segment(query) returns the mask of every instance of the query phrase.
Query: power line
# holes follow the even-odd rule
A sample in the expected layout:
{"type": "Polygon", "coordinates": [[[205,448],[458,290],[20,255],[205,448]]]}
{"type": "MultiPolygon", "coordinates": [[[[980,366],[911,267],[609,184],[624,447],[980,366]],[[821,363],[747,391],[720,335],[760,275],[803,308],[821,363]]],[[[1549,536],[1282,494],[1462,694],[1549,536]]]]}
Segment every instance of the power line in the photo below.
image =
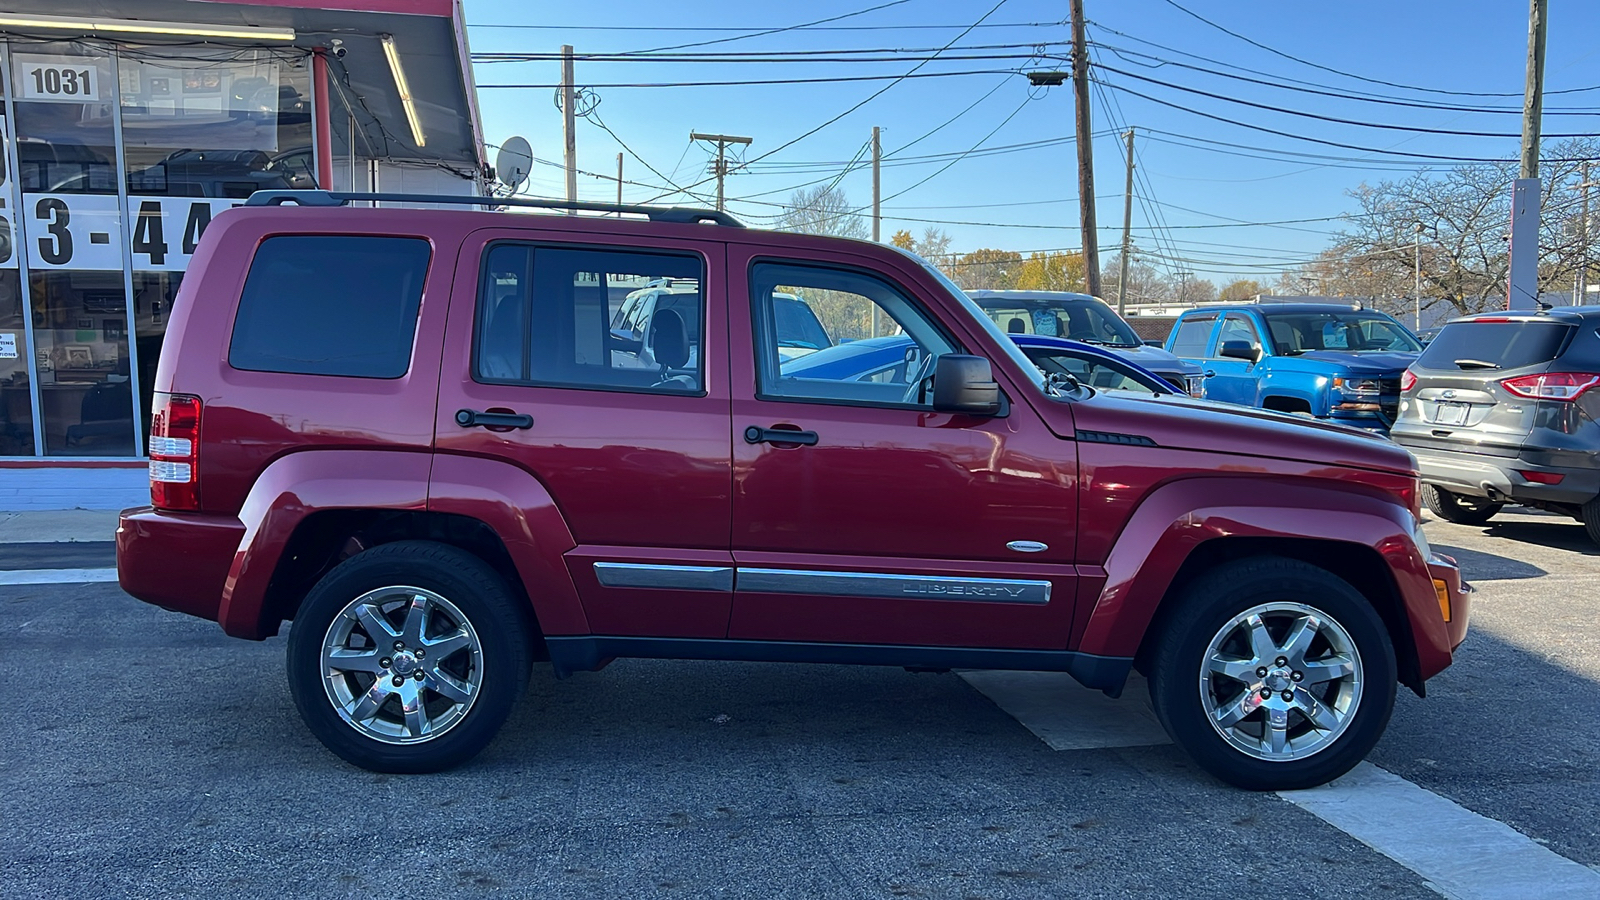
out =
{"type": "MultiPolygon", "coordinates": [[[[1108,66],[1097,62],[1095,68],[1163,87],[1257,109],[1338,124],[1414,133],[1487,138],[1519,138],[1521,133],[1466,131],[1369,122],[1319,114],[1272,105],[1259,103],[1156,79],[1108,66]]],[[[1549,138],[1571,138],[1590,137],[1590,132],[1574,133],[1548,133],[1543,136],[1549,138]]]]}
{"type": "MultiPolygon", "coordinates": [[[[521,30],[587,31],[610,32],[698,32],[707,33],[730,32],[770,32],[774,29],[731,26],[666,26],[644,25],[552,25],[550,24],[492,23],[468,23],[468,28],[487,28],[521,30]]],[[[835,26],[789,26],[789,28],[803,27],[809,31],[825,32],[945,30],[967,27],[971,29],[1040,28],[1065,26],[1069,23],[1064,20],[1036,22],[982,23],[975,26],[965,26],[961,23],[835,26]]]]}
{"type": "MultiPolygon", "coordinates": [[[[584,85],[586,89],[717,87],[736,87],[766,85],[793,85],[804,84],[891,81],[888,87],[910,78],[936,78],[999,74],[1017,74],[1015,69],[985,69],[948,72],[911,73],[896,75],[872,75],[774,79],[751,79],[711,81],[650,82],[621,82],[584,85]]],[[[559,83],[546,83],[478,84],[478,89],[552,89],[560,87],[559,83]]],[[[929,57],[918,64],[919,68],[935,58],[929,57]]]]}
{"type": "MultiPolygon", "coordinates": [[[[916,77],[920,69],[930,61],[924,59],[907,72],[852,106],[797,136],[755,158],[752,162],[762,160],[795,144],[837,122],[869,103],[906,79],[912,77],[916,77]]],[[[971,25],[965,28],[945,45],[946,49],[955,45],[971,31],[979,26],[1004,5],[1008,0],[1000,0],[971,25]]]]}
{"type": "Polygon", "coordinates": [[[682,49],[741,40],[818,26],[878,11],[903,4],[910,0],[890,0],[875,6],[797,25],[785,26],[762,30],[730,37],[718,38],[672,46],[656,48],[652,50],[639,52],[655,52],[682,49]]]}

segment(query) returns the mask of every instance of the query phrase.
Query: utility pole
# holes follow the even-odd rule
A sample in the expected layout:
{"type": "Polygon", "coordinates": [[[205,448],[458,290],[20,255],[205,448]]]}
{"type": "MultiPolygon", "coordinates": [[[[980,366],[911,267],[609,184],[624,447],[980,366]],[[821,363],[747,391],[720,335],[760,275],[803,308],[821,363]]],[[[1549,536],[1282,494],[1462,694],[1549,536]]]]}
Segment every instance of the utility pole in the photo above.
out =
{"type": "Polygon", "coordinates": [[[713,172],[717,179],[717,191],[716,210],[723,211],[725,207],[724,179],[729,172],[726,160],[726,147],[731,144],[749,145],[753,139],[748,137],[692,132],[690,136],[691,140],[702,140],[715,143],[717,147],[717,158],[713,164],[713,172]]]}
{"type": "MultiPolygon", "coordinates": [[[[620,207],[623,203],[623,172],[624,156],[620,151],[617,155],[617,203],[620,207]]],[[[621,218],[621,211],[617,215],[621,218]]]]}
{"type": "Polygon", "coordinates": [[[872,128],[871,148],[872,160],[872,238],[873,242],[879,242],[881,235],[880,193],[881,189],[880,174],[881,149],[880,138],[880,129],[877,125],[872,128]]]}
{"type": "Polygon", "coordinates": [[[1095,196],[1092,165],[1092,146],[1088,76],[1088,62],[1083,5],[1082,0],[1071,0],[1072,38],[1073,46],[1072,55],[1076,118],[1076,141],[1078,154],[1081,231],[1088,293],[1099,297],[1101,288],[1095,215],[1095,196]]]}
{"type": "Polygon", "coordinates": [[[1520,173],[1513,185],[1510,256],[1508,276],[1507,308],[1536,308],[1538,304],[1538,241],[1540,210],[1540,185],[1538,169],[1542,112],[1542,84],[1545,52],[1548,0],[1530,0],[1529,29],[1520,173]]]}
{"type": "Polygon", "coordinates": [[[1131,128],[1125,133],[1126,143],[1126,173],[1124,223],[1121,251],[1118,302],[1117,306],[1119,316],[1125,316],[1129,262],[1131,251],[1131,220],[1132,194],[1135,163],[1133,145],[1135,131],[1131,128]]]}
{"type": "MultiPolygon", "coordinates": [[[[574,67],[573,46],[563,44],[562,49],[561,84],[561,95],[563,116],[564,162],[566,181],[566,200],[574,203],[577,199],[577,182],[575,136],[575,118],[576,96],[574,84],[574,67]]],[[[576,210],[568,209],[568,215],[576,215],[576,210]]]]}
{"type": "Polygon", "coordinates": [[[1573,306],[1585,305],[1587,290],[1587,270],[1590,256],[1589,233],[1589,189],[1592,185],[1590,179],[1590,162],[1586,160],[1581,163],[1581,176],[1580,187],[1582,199],[1580,229],[1581,251],[1577,274],[1573,306]]]}
{"type": "Polygon", "coordinates": [[[1414,330],[1421,331],[1420,319],[1421,301],[1420,264],[1420,240],[1423,229],[1422,223],[1416,223],[1414,239],[1414,302],[1415,306],[1414,323],[1414,330]]]}

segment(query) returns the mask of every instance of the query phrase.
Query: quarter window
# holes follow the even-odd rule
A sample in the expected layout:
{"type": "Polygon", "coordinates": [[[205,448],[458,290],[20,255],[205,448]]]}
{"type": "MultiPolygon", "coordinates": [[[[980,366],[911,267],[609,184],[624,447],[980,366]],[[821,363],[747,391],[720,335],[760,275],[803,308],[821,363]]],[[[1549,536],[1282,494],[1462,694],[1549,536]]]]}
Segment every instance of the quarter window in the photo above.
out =
{"type": "Polygon", "coordinates": [[[851,271],[774,263],[755,264],[751,278],[760,392],[763,396],[888,406],[926,407],[931,400],[924,388],[937,356],[956,351],[956,346],[904,292],[877,277],[851,271]]]}
{"type": "Polygon", "coordinates": [[[485,258],[479,295],[474,369],[476,380],[593,389],[704,394],[704,366],[701,337],[704,314],[703,265],[699,257],[622,251],[578,250],[507,243],[492,246],[485,258]]]}
{"type": "Polygon", "coordinates": [[[284,373],[397,379],[408,370],[430,251],[429,242],[418,238],[305,235],[270,237],[260,245],[246,279],[231,338],[228,363],[235,369],[284,373]]]}

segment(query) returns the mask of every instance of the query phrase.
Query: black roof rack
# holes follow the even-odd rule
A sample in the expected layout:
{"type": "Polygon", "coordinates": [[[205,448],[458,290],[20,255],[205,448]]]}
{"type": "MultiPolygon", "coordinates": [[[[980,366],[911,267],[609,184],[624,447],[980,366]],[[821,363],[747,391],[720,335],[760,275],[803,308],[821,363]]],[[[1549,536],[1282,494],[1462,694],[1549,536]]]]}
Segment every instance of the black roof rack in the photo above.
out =
{"type": "Polygon", "coordinates": [[[338,207],[353,201],[365,201],[442,204],[493,207],[511,206],[563,210],[637,214],[646,216],[650,221],[680,223],[710,223],[733,227],[745,227],[741,221],[723,211],[681,207],[662,207],[532,198],[509,198],[391,193],[357,193],[316,190],[255,191],[245,202],[245,206],[280,206],[290,203],[307,207],[338,207]]]}

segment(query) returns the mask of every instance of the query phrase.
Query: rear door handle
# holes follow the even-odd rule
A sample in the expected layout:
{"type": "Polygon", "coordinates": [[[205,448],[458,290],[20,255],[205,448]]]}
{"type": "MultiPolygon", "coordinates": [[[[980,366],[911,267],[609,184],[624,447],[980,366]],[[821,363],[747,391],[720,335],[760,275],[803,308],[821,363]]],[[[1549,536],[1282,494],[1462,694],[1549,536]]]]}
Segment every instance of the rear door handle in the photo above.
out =
{"type": "Polygon", "coordinates": [[[455,418],[456,423],[462,428],[483,427],[494,429],[530,429],[534,423],[532,415],[514,413],[509,411],[478,411],[464,408],[457,411],[455,418]]]}
{"type": "Polygon", "coordinates": [[[811,431],[805,431],[793,428],[762,428],[758,426],[748,426],[744,432],[744,438],[747,443],[754,444],[762,443],[813,446],[819,443],[818,433],[811,431]]]}

